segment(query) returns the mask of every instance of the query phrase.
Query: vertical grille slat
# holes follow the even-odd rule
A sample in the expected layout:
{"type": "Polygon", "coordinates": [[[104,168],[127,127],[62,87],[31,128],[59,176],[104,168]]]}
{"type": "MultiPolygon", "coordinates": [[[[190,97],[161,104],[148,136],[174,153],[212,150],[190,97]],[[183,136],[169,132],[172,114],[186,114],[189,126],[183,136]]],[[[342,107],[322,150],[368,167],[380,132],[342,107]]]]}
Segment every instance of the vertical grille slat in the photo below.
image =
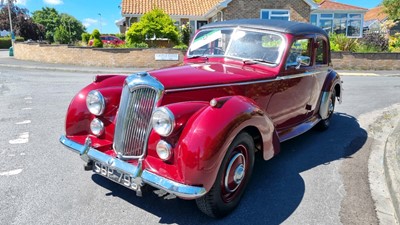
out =
{"type": "MultiPolygon", "coordinates": [[[[115,131],[114,142],[114,150],[121,156],[127,158],[141,158],[145,153],[145,148],[147,144],[147,140],[151,126],[151,119],[152,113],[162,90],[158,90],[156,87],[141,84],[136,87],[135,85],[125,85],[121,94],[120,107],[117,114],[115,131]]],[[[158,85],[162,87],[160,83],[158,85]]]]}

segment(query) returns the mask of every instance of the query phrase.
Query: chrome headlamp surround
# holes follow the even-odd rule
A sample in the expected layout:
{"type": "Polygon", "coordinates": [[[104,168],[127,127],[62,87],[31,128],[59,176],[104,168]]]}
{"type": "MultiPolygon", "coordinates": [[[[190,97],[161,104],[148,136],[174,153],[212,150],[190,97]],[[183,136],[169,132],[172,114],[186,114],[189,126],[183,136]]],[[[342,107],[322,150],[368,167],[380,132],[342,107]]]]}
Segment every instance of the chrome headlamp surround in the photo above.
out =
{"type": "Polygon", "coordinates": [[[151,120],[152,126],[155,132],[162,136],[166,137],[170,135],[173,131],[175,126],[175,118],[173,113],[166,107],[158,107],[153,113],[151,120]]]}
{"type": "Polygon", "coordinates": [[[89,111],[93,114],[97,116],[98,116],[102,115],[105,109],[105,100],[103,96],[100,92],[96,90],[93,90],[89,92],[86,98],[86,104],[89,111]]]}
{"type": "Polygon", "coordinates": [[[104,124],[100,119],[96,118],[92,120],[90,124],[90,129],[93,134],[97,136],[101,136],[104,132],[104,124]]]}
{"type": "Polygon", "coordinates": [[[156,151],[159,158],[165,161],[171,159],[172,155],[172,146],[170,144],[163,140],[162,140],[160,141],[159,141],[156,147],[156,151]]]}

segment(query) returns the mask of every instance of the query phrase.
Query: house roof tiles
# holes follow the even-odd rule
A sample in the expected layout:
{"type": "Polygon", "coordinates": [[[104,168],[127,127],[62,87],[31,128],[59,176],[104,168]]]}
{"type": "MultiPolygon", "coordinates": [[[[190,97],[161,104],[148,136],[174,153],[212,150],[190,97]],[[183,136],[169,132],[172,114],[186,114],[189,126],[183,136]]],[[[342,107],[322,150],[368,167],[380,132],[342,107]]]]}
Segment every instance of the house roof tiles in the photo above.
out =
{"type": "Polygon", "coordinates": [[[388,18],[388,15],[384,12],[384,8],[383,6],[379,6],[371,9],[364,15],[364,19],[365,21],[376,20],[382,21],[388,18]]]}
{"type": "Polygon", "coordinates": [[[321,2],[319,8],[317,9],[322,10],[350,10],[363,11],[367,11],[368,9],[351,5],[340,3],[329,0],[325,0],[321,2]]]}
{"type": "Polygon", "coordinates": [[[194,0],[122,0],[122,15],[137,14],[143,14],[150,11],[155,8],[159,8],[164,10],[167,14],[172,15],[180,15],[201,16],[205,14],[210,10],[224,0],[200,0],[202,1],[194,0]]]}

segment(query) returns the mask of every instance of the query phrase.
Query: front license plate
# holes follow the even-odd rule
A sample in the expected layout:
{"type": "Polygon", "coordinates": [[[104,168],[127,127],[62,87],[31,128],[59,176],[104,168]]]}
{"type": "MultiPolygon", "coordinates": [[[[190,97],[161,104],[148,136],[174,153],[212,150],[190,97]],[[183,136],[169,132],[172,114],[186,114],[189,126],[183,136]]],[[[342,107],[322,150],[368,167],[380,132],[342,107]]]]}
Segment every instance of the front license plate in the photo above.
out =
{"type": "Polygon", "coordinates": [[[138,187],[134,180],[131,176],[120,171],[116,169],[110,167],[99,162],[95,161],[94,164],[93,171],[97,174],[101,175],[109,179],[126,187],[136,191],[138,187]]]}

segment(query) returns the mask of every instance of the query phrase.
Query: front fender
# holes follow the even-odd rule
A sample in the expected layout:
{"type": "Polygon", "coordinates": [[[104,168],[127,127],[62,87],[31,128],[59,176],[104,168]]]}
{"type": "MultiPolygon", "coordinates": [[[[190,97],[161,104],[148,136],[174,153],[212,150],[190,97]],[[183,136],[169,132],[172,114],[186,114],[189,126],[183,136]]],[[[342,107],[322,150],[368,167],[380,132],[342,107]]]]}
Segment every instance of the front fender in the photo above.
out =
{"type": "Polygon", "coordinates": [[[255,127],[261,135],[264,154],[264,158],[271,158],[279,149],[277,142],[276,134],[271,120],[267,117],[263,111],[258,108],[254,101],[242,96],[236,96],[232,97],[221,98],[216,101],[220,103],[215,106],[209,106],[191,117],[188,121],[181,134],[176,149],[179,156],[177,161],[178,167],[182,169],[182,175],[186,183],[196,185],[202,185],[208,191],[212,186],[215,180],[220,166],[227,150],[230,144],[238,133],[247,128],[251,128],[255,127]]]}
{"type": "Polygon", "coordinates": [[[86,103],[86,97],[88,93],[92,90],[99,90],[105,98],[106,108],[102,116],[97,116],[105,123],[106,127],[105,137],[108,139],[112,139],[113,129],[107,129],[107,127],[113,127],[113,122],[119,103],[122,86],[125,76],[108,75],[106,76],[97,76],[94,82],[88,85],[81,90],[72,100],[68,108],[65,123],[66,131],[66,135],[69,136],[86,135],[90,134],[90,122],[95,116],[90,113],[87,108],[86,103]]]}
{"type": "Polygon", "coordinates": [[[330,97],[330,93],[334,90],[335,90],[336,96],[341,104],[342,100],[342,95],[343,93],[342,82],[338,73],[332,70],[330,70],[326,78],[321,92],[319,113],[322,119],[327,119],[328,117],[328,106],[330,97]]]}

